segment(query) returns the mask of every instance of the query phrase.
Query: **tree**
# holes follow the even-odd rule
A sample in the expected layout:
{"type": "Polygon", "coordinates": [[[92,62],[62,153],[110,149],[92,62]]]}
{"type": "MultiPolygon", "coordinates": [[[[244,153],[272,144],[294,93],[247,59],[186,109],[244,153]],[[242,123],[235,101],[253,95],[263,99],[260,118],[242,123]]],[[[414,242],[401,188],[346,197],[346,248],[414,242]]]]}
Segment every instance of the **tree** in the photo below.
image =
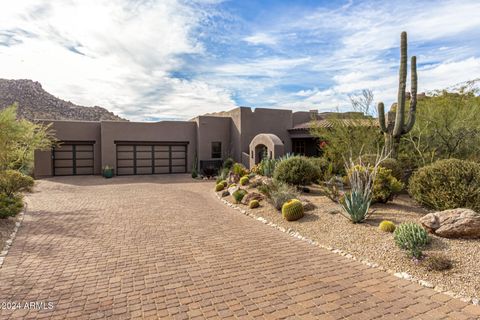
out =
{"type": "Polygon", "coordinates": [[[402,150],[403,156],[413,158],[417,166],[423,166],[440,159],[456,158],[476,161],[480,160],[480,98],[471,90],[465,91],[461,89],[459,92],[438,91],[432,96],[428,96],[419,100],[418,105],[416,125],[404,138],[402,150]]]}
{"type": "Polygon", "coordinates": [[[383,145],[383,140],[379,130],[377,120],[371,116],[372,112],[372,105],[374,98],[373,94],[371,90],[365,89],[359,94],[349,96],[354,112],[347,114],[348,115],[338,113],[330,116],[326,119],[328,124],[320,126],[318,122],[313,121],[310,131],[311,135],[317,137],[326,142],[323,147],[324,154],[333,164],[335,172],[344,171],[344,159],[351,157],[357,158],[361,155],[366,153],[375,154],[383,145]]]}
{"type": "Polygon", "coordinates": [[[50,125],[37,124],[23,119],[17,121],[17,108],[15,104],[6,108],[0,112],[0,170],[12,169],[27,173],[30,173],[33,167],[34,150],[49,150],[55,140],[50,129],[50,125]]]}

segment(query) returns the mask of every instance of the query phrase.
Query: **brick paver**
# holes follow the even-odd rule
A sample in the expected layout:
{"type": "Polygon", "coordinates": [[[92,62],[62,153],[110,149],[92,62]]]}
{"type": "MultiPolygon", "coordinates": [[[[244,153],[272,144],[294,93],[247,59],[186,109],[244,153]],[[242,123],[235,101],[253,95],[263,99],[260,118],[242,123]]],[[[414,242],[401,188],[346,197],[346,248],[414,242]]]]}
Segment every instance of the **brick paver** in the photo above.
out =
{"type": "Polygon", "coordinates": [[[398,279],[392,276],[300,241],[243,215],[221,204],[212,193],[213,183],[195,182],[185,175],[172,176],[122,177],[106,180],[99,177],[71,177],[40,181],[37,192],[28,196],[29,209],[15,242],[0,271],[0,303],[17,302],[23,306],[27,302],[44,302],[28,309],[14,310],[0,309],[0,319],[105,319],[163,319],[212,319],[216,318],[251,319],[478,319],[479,308],[398,279]],[[54,305],[48,310],[48,302],[54,305]]]}

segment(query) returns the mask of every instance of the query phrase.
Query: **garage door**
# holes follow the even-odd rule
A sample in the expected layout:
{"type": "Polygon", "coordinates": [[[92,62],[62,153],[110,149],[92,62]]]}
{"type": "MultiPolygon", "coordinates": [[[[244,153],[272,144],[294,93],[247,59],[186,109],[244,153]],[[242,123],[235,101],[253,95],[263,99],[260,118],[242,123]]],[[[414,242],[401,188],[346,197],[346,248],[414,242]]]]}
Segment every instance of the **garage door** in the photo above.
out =
{"type": "Polygon", "coordinates": [[[158,174],[181,173],[187,172],[187,143],[148,142],[148,143],[116,143],[117,175],[141,175],[158,174]]]}
{"type": "Polygon", "coordinates": [[[52,150],[53,166],[53,175],[56,176],[85,175],[94,175],[94,143],[87,141],[85,142],[62,142],[52,150]]]}

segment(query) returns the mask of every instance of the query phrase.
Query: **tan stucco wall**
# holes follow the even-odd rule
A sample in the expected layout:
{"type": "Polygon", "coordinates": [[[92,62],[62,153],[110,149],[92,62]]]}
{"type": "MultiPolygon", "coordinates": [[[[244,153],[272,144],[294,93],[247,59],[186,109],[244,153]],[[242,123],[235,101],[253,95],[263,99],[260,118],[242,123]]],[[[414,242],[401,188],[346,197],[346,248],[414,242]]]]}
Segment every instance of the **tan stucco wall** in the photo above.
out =
{"type": "Polygon", "coordinates": [[[143,141],[148,142],[157,141],[180,142],[188,142],[187,151],[187,170],[190,172],[192,168],[196,149],[196,140],[197,142],[196,132],[197,124],[193,121],[165,121],[154,123],[128,122],[102,121],[101,126],[102,156],[102,166],[109,165],[116,169],[116,148],[115,141],[123,141],[136,142],[143,141]]]}
{"type": "MultiPolygon", "coordinates": [[[[59,141],[95,141],[94,148],[94,170],[95,174],[101,174],[101,153],[100,122],[72,121],[40,121],[46,124],[51,123],[56,137],[59,141]]],[[[37,178],[52,176],[52,164],[51,151],[36,151],[34,161],[34,176],[37,178]]]]}
{"type": "MultiPolygon", "coordinates": [[[[291,152],[291,140],[289,134],[288,129],[292,127],[292,111],[288,110],[257,108],[253,110],[249,108],[241,108],[241,151],[244,152],[249,153],[249,147],[252,140],[255,136],[261,133],[271,133],[276,135],[284,143],[284,152],[287,153],[291,152]]],[[[249,166],[251,163],[244,163],[245,166],[249,166]]]]}
{"type": "Polygon", "coordinates": [[[213,160],[211,157],[211,143],[217,141],[221,142],[222,152],[222,158],[230,157],[233,152],[230,136],[231,134],[231,128],[232,120],[227,117],[204,116],[200,116],[195,119],[197,126],[197,144],[198,160],[213,160]]]}

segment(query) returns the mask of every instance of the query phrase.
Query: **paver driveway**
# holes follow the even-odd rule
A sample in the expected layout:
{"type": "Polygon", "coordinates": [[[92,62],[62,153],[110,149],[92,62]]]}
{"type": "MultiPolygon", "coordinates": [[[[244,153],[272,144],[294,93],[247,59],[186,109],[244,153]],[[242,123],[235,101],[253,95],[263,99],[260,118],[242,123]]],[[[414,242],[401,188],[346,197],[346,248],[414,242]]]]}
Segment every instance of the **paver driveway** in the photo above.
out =
{"type": "Polygon", "coordinates": [[[28,196],[29,211],[0,273],[0,302],[53,302],[53,309],[47,309],[0,310],[0,319],[17,318],[127,319],[134,318],[253,318],[370,319],[382,317],[390,319],[465,319],[477,319],[478,308],[376,270],[300,241],[241,214],[221,204],[212,193],[213,183],[194,182],[185,175],[172,176],[122,177],[106,180],[99,177],[71,177],[40,181],[37,192],[28,196]]]}

